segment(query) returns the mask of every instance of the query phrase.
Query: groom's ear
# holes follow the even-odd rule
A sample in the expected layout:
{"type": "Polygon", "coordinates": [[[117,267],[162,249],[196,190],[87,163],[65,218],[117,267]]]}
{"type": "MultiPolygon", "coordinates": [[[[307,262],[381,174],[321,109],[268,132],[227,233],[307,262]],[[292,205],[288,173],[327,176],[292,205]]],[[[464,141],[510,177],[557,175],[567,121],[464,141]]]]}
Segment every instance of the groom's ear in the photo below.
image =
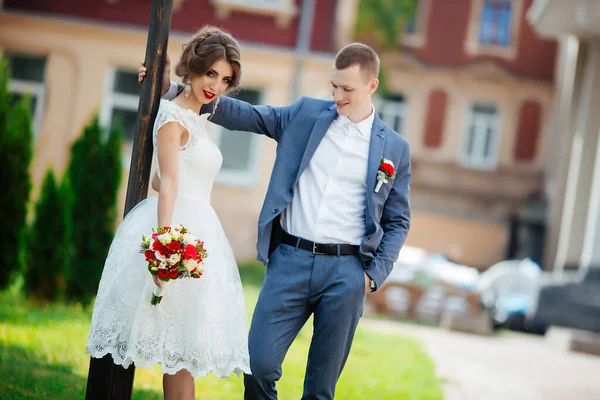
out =
{"type": "Polygon", "coordinates": [[[376,91],[379,85],[379,81],[377,78],[373,78],[375,79],[372,79],[369,85],[369,91],[371,95],[376,91]]]}

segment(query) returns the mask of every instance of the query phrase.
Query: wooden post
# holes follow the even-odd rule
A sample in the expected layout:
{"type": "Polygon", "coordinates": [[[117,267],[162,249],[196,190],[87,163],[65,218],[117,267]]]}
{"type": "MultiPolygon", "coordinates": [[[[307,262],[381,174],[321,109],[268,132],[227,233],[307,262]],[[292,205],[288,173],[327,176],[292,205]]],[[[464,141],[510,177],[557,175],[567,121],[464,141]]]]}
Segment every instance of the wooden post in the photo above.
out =
{"type": "MultiPolygon", "coordinates": [[[[164,70],[172,12],[173,0],[153,0],[145,60],[145,64],[148,68],[146,77],[142,85],[138,110],[138,129],[134,139],[132,159],[130,168],[124,215],[128,213],[134,206],[147,197],[149,179],[151,168],[153,148],[152,141],[152,131],[159,105],[161,93],[161,80],[164,70]]],[[[86,391],[86,400],[131,400],[135,369],[133,365],[125,369],[113,363],[111,355],[107,355],[101,359],[91,358],[86,391]]],[[[139,243],[132,243],[136,247],[139,243]]]]}

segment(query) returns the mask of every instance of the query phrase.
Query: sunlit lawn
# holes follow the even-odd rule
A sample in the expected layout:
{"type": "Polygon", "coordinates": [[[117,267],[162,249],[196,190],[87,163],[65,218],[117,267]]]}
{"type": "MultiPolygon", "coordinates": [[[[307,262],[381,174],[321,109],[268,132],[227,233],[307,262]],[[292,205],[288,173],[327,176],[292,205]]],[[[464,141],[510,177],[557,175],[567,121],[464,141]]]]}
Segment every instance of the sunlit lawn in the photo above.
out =
{"type": "MultiPolygon", "coordinates": [[[[24,300],[22,295],[13,291],[0,293],[0,399],[84,399],[89,360],[84,351],[92,310],[72,305],[58,305],[36,306],[24,300]]],[[[442,399],[440,383],[434,376],[434,364],[423,351],[419,343],[407,338],[373,333],[359,328],[351,353],[337,388],[336,399],[388,399],[392,400],[413,399],[418,400],[442,399]]],[[[284,375],[278,386],[280,399],[300,399],[312,324],[310,320],[289,351],[283,367],[284,375]]],[[[197,400],[241,399],[243,391],[242,378],[219,379],[210,377],[196,380],[197,400]]],[[[150,369],[136,369],[133,399],[162,399],[160,366],[150,369]]],[[[241,270],[245,288],[249,316],[257,298],[262,271],[253,264],[241,270]]]]}

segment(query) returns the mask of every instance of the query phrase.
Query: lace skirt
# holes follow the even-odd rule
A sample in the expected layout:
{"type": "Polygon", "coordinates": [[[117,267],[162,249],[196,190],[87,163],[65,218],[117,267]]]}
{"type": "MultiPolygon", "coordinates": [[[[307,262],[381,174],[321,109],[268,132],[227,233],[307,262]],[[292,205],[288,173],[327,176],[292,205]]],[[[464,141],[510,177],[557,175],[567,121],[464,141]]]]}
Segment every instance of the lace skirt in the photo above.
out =
{"type": "Polygon", "coordinates": [[[184,279],[167,282],[161,303],[156,306],[149,304],[154,286],[143,256],[139,251],[142,234],[149,234],[157,224],[157,197],[151,197],[138,204],[126,217],[118,228],[106,260],[93,311],[91,328],[85,352],[98,359],[110,353],[115,363],[126,368],[132,363],[137,367],[149,367],[157,363],[161,364],[163,373],[174,374],[183,368],[195,376],[204,376],[212,371],[217,377],[228,377],[233,372],[250,374],[247,336],[247,323],[244,296],[237,266],[231,249],[217,216],[210,205],[185,199],[177,199],[172,222],[184,225],[197,238],[204,241],[208,254],[204,264],[204,275],[199,279],[184,279]]]}

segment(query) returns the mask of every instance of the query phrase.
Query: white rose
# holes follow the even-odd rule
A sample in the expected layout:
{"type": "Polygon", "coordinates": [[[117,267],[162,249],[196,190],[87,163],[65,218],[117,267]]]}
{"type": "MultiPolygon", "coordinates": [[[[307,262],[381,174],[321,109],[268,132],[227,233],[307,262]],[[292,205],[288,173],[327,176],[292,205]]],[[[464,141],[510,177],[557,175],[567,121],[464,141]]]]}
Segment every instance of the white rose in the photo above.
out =
{"type": "Polygon", "coordinates": [[[157,238],[160,242],[161,243],[166,246],[167,245],[172,241],[170,233],[166,232],[157,237],[157,238]]]}
{"type": "Polygon", "coordinates": [[[185,233],[187,234],[183,234],[183,238],[184,244],[194,244],[195,242],[195,238],[189,233],[185,233]]]}
{"type": "Polygon", "coordinates": [[[189,271],[192,271],[193,269],[198,267],[198,263],[197,260],[193,259],[187,259],[189,260],[184,260],[183,263],[184,267],[189,271]]]}
{"type": "Polygon", "coordinates": [[[156,251],[154,253],[157,260],[161,262],[166,262],[166,259],[160,252],[156,251]]]}
{"type": "Polygon", "coordinates": [[[169,257],[168,262],[170,265],[174,265],[180,261],[181,257],[179,254],[175,253],[176,254],[173,254],[169,257]]]}

